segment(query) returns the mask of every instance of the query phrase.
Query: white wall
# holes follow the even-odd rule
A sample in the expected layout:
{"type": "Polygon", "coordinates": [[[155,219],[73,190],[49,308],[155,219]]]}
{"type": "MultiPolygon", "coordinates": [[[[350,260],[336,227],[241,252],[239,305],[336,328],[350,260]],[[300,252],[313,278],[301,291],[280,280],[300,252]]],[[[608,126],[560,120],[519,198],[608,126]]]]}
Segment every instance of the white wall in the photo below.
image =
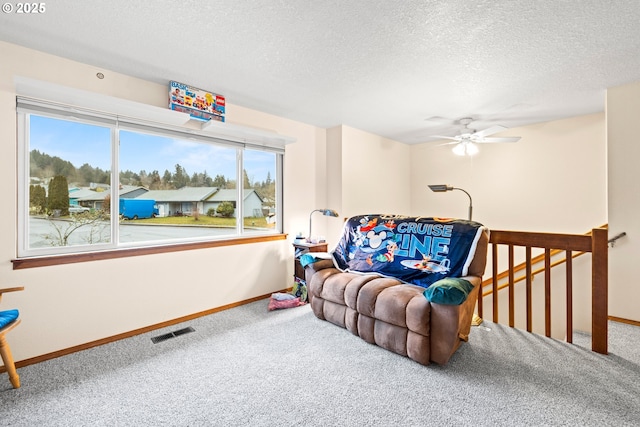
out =
{"type": "Polygon", "coordinates": [[[342,139],[343,143],[342,152],[343,209],[346,216],[370,213],[410,214],[410,174],[408,164],[408,158],[410,154],[410,146],[353,128],[343,125],[342,139]]]}
{"type": "Polygon", "coordinates": [[[343,156],[342,126],[337,126],[327,130],[326,153],[326,162],[324,167],[326,171],[326,206],[318,206],[318,208],[327,208],[336,210],[339,214],[339,218],[316,218],[324,223],[327,231],[326,237],[329,245],[330,250],[335,246],[341,234],[342,224],[342,219],[349,215],[345,212],[345,207],[343,201],[343,189],[347,186],[344,185],[342,168],[343,156]]]}
{"type": "Polygon", "coordinates": [[[381,214],[388,213],[408,215],[410,210],[410,177],[408,161],[410,146],[347,126],[339,126],[327,130],[327,174],[329,207],[338,210],[341,221],[326,219],[330,247],[335,244],[341,234],[343,219],[357,214],[381,214]]]}
{"type": "MultiPolygon", "coordinates": [[[[27,77],[162,107],[166,107],[168,86],[145,81],[9,44],[0,41],[0,142],[2,149],[0,160],[0,196],[5,203],[0,215],[0,287],[24,285],[26,291],[5,295],[1,308],[20,308],[22,324],[11,333],[10,340],[14,357],[18,361],[38,356],[272,292],[292,285],[293,265],[292,234],[287,240],[55,266],[17,270],[13,271],[11,261],[16,255],[16,121],[14,76],[27,77]],[[104,80],[97,79],[95,75],[99,70],[105,74],[104,80]]],[[[316,187],[317,164],[308,157],[324,139],[324,132],[315,127],[235,106],[230,99],[227,108],[227,120],[232,123],[272,130],[296,138],[297,142],[286,147],[284,178],[284,231],[306,229],[308,214],[318,199],[316,187]]]]}
{"type": "Polygon", "coordinates": [[[640,209],[640,193],[638,189],[640,181],[640,147],[638,127],[638,117],[640,117],[640,82],[608,89],[606,106],[608,145],[608,166],[609,172],[608,195],[610,238],[624,231],[627,235],[619,240],[614,247],[609,250],[609,314],[615,316],[640,322],[640,289],[638,285],[636,265],[640,251],[640,224],[638,220],[640,209]]]}

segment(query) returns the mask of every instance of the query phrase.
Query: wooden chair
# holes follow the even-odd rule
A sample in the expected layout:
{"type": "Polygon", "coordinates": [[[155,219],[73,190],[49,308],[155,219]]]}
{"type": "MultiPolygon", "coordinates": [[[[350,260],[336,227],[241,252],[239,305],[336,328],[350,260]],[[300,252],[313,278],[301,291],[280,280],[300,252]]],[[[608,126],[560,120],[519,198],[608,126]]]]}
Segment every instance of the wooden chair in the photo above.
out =
{"type": "MultiPolygon", "coordinates": [[[[7,310],[5,311],[0,311],[0,355],[3,361],[4,366],[9,376],[10,381],[14,388],[20,388],[20,382],[19,377],[16,371],[10,348],[5,338],[5,334],[17,326],[20,322],[17,310],[7,310]]],[[[2,288],[0,291],[0,299],[1,301],[3,293],[23,290],[25,287],[2,288]]]]}

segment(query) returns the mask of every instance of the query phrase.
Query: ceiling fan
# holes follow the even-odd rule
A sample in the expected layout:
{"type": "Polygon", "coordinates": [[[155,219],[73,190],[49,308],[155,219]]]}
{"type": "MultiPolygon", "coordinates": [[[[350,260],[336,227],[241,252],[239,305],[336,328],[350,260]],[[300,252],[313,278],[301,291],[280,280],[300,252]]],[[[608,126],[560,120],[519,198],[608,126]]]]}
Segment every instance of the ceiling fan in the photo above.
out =
{"type": "Polygon", "coordinates": [[[506,130],[506,127],[498,125],[492,126],[486,129],[479,131],[469,128],[469,124],[474,120],[471,118],[463,118],[458,121],[463,127],[461,133],[453,137],[448,136],[436,135],[430,137],[451,140],[454,141],[443,145],[455,144],[452,150],[456,155],[472,155],[478,153],[477,143],[511,143],[519,141],[522,137],[490,137],[490,135],[506,130]]]}

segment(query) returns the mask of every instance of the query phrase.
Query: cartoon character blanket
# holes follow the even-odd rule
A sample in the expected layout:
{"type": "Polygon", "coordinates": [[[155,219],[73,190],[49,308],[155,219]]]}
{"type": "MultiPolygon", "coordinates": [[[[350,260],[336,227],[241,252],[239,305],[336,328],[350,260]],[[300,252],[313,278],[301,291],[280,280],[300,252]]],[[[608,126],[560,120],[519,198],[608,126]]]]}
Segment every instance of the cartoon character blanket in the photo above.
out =
{"type": "Polygon", "coordinates": [[[332,254],[335,266],[342,271],[373,273],[395,278],[405,282],[425,287],[444,277],[459,277],[467,275],[468,268],[473,259],[478,241],[485,227],[477,222],[455,219],[416,217],[386,215],[362,215],[349,218],[345,224],[343,235],[332,254]]]}

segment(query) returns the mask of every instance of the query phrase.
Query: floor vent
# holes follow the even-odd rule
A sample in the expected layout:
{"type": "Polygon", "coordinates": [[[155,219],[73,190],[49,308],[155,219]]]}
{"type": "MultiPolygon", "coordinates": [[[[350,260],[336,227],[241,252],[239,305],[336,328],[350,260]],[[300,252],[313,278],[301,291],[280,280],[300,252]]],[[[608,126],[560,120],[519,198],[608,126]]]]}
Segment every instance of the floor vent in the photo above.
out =
{"type": "Polygon", "coordinates": [[[179,330],[151,338],[151,341],[155,344],[165,341],[169,339],[195,331],[192,327],[188,327],[179,330]]]}

